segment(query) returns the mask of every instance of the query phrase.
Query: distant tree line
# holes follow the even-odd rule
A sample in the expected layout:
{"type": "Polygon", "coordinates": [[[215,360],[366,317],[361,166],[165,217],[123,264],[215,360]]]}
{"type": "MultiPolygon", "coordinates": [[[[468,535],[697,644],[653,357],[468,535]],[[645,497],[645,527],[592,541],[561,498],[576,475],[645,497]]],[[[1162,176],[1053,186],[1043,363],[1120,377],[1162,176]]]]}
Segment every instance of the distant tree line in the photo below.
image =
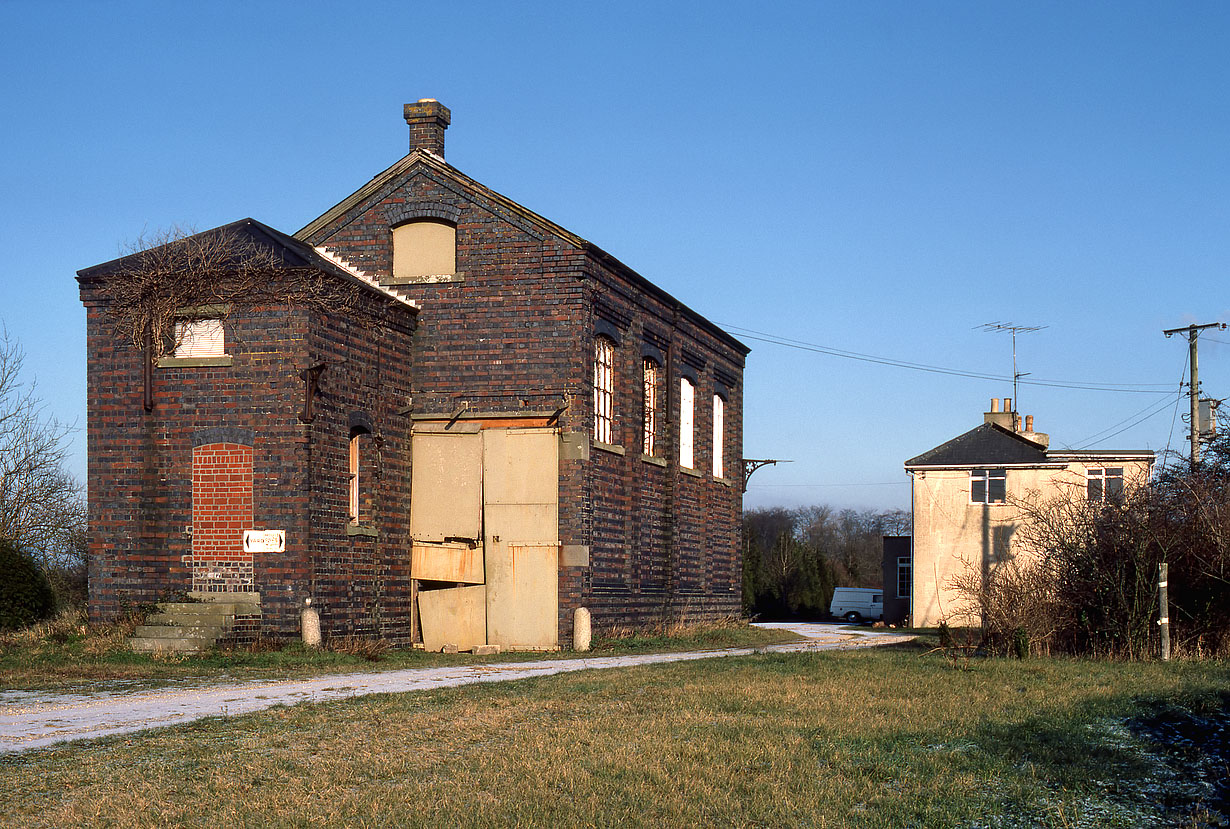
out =
{"type": "Polygon", "coordinates": [[[903,510],[861,511],[816,505],[790,509],[781,507],[747,510],[743,518],[743,603],[746,612],[766,618],[821,618],[827,614],[834,587],[882,587],[882,536],[910,534],[910,514],[903,510]]]}

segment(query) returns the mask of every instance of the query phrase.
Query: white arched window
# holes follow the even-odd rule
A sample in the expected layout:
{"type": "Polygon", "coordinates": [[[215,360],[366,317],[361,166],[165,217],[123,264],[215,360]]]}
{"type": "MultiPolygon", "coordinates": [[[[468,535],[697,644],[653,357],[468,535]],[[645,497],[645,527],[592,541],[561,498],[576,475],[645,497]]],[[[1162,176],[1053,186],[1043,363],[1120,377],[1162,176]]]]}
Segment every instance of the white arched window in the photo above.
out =
{"type": "Polygon", "coordinates": [[[695,386],[689,378],[683,377],[680,382],[680,465],[691,470],[695,467],[694,456],[695,420],[694,416],[695,404],[695,386]]]}
{"type": "Polygon", "coordinates": [[[713,444],[712,448],[713,464],[713,477],[723,478],[724,464],[724,401],[720,395],[714,393],[713,400],[713,444]]]}
{"type": "Polygon", "coordinates": [[[614,342],[605,336],[595,336],[593,388],[594,392],[594,421],[593,436],[595,440],[608,444],[613,444],[613,405],[614,383],[613,379],[614,342]]]}

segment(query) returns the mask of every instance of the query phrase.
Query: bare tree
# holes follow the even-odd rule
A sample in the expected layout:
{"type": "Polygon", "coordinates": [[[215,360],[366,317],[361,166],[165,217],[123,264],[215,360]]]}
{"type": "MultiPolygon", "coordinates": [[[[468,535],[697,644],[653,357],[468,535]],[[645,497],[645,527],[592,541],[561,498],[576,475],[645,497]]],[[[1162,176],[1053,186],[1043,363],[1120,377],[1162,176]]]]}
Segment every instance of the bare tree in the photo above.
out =
{"type": "Polygon", "coordinates": [[[45,414],[33,382],[23,382],[21,374],[25,354],[0,326],[0,539],[7,540],[33,555],[46,567],[60,562],[59,557],[76,555],[81,546],[75,542],[83,527],[85,518],[80,488],[64,469],[71,427],[45,414]]]}

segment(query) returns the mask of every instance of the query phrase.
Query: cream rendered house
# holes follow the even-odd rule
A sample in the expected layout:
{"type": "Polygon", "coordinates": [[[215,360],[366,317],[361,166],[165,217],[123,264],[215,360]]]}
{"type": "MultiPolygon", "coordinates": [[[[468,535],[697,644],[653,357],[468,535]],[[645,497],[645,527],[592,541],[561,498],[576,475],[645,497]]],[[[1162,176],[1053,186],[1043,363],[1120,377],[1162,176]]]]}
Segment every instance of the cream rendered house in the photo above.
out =
{"type": "Polygon", "coordinates": [[[912,477],[913,549],[911,587],[911,620],[916,627],[932,627],[943,621],[956,625],[976,624],[978,620],[961,616],[962,601],[952,588],[953,579],[974,570],[986,575],[1001,563],[1023,552],[1012,540],[1022,518],[1013,503],[1023,499],[1064,497],[1100,500],[1114,497],[1126,487],[1146,481],[1155,458],[1152,450],[1048,450],[1049,436],[1033,431],[1033,416],[1026,417],[1024,428],[1008,397],[1000,410],[999,399],[993,399],[981,425],[905,462],[905,469],[912,477]]]}

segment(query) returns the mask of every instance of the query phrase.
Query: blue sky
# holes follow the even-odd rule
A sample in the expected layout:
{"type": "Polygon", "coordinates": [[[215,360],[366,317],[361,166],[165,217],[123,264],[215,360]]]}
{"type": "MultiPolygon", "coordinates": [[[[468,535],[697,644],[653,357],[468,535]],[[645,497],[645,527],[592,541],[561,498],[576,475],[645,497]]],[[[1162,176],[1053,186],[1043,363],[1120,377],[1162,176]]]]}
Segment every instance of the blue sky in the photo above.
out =
{"type": "MultiPolygon", "coordinates": [[[[594,242],[718,323],[820,346],[1001,378],[983,379],[903,369],[747,339],[745,456],[795,460],[752,477],[746,506],[823,503],[864,508],[909,508],[903,461],[978,424],[990,398],[1012,395],[1010,337],[976,329],[993,320],[1047,328],[1018,338],[1020,370],[1035,379],[1162,389],[1152,394],[1022,385],[1019,405],[1058,446],[1112,448],[1181,448],[1187,428],[1173,416],[1187,349],[1161,329],[1230,319],[1224,284],[1230,261],[1230,5],[1219,3],[453,3],[31,3],[0,0],[0,241],[0,319],[23,347],[50,414],[85,425],[84,315],[73,278],[77,269],[115,257],[123,243],[173,223],[203,229],[248,216],[293,233],[406,152],[402,103],[434,96],[453,110],[446,157],[458,169],[594,242]]],[[[1230,397],[1229,332],[1208,332],[1200,350],[1202,388],[1211,397],[1230,397]]],[[[74,445],[72,472],[85,479],[84,431],[74,445]]]]}

